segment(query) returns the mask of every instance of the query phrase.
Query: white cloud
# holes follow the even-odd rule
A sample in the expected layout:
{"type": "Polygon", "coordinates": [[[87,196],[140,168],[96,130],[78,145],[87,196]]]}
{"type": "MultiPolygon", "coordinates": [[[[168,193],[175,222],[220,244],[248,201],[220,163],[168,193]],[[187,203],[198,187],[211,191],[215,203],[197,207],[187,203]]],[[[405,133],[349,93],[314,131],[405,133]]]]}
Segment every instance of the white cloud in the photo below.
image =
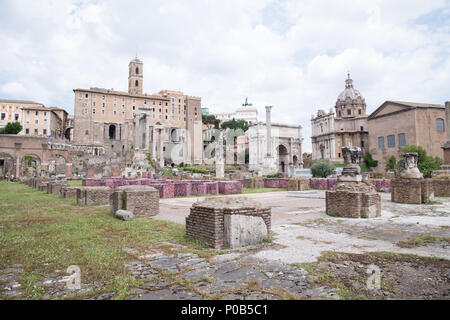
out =
{"type": "Polygon", "coordinates": [[[319,108],[332,108],[339,93],[343,90],[346,73],[350,71],[355,85],[365,98],[370,112],[388,99],[441,103],[449,99],[450,61],[450,1],[437,0],[307,1],[290,0],[214,1],[201,0],[179,1],[174,0],[144,1],[50,1],[23,1],[3,1],[0,5],[0,97],[36,100],[47,105],[59,105],[73,113],[73,88],[94,86],[126,90],[128,72],[127,67],[136,50],[144,63],[144,88],[149,94],[164,89],[174,89],[202,97],[202,105],[216,112],[224,112],[237,108],[247,96],[258,108],[264,120],[264,105],[273,105],[273,121],[303,125],[306,150],[310,150],[310,116],[319,108]]]}

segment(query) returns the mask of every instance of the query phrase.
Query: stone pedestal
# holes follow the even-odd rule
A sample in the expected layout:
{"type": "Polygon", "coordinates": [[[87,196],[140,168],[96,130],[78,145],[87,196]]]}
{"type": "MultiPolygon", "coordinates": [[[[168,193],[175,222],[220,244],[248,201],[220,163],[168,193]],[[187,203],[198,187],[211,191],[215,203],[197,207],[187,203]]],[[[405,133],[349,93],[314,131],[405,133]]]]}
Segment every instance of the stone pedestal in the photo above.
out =
{"type": "Polygon", "coordinates": [[[435,196],[446,197],[450,197],[450,176],[446,178],[435,178],[431,179],[432,186],[433,190],[435,196]]]}
{"type": "Polygon", "coordinates": [[[186,219],[186,235],[193,238],[200,240],[215,248],[220,248],[224,246],[235,248],[263,241],[270,236],[271,222],[271,208],[261,208],[258,204],[244,198],[211,198],[194,204],[190,210],[190,214],[186,219]]]}
{"type": "Polygon", "coordinates": [[[342,175],[338,178],[338,182],[330,191],[326,191],[326,215],[351,218],[372,218],[381,216],[381,196],[377,193],[375,188],[366,180],[363,181],[360,171],[359,163],[362,157],[362,153],[360,147],[343,147],[342,152],[346,166],[343,170],[342,175]]]}
{"type": "Polygon", "coordinates": [[[397,178],[391,180],[391,201],[396,203],[417,204],[421,204],[433,200],[434,196],[433,191],[433,187],[430,179],[424,179],[418,178],[414,179],[410,178],[397,178]]]}
{"type": "Polygon", "coordinates": [[[76,198],[77,196],[77,191],[78,187],[62,187],[60,191],[60,198],[76,198]]]}
{"type": "Polygon", "coordinates": [[[300,191],[309,190],[309,179],[305,178],[290,178],[288,182],[288,191],[300,191]]]}
{"type": "Polygon", "coordinates": [[[61,188],[64,187],[68,187],[69,185],[65,182],[60,181],[56,181],[54,182],[49,182],[47,188],[47,193],[50,194],[55,194],[59,196],[61,188]]]}
{"type": "Polygon", "coordinates": [[[373,186],[360,182],[351,183],[345,182],[340,182],[331,190],[326,192],[326,215],[351,218],[371,218],[381,216],[381,197],[376,191],[373,186]]]}
{"type": "Polygon", "coordinates": [[[77,188],[77,203],[84,205],[109,205],[110,197],[112,190],[108,187],[104,187],[98,186],[100,187],[83,187],[77,188]]]}
{"type": "Polygon", "coordinates": [[[110,197],[110,211],[113,216],[117,210],[124,210],[130,211],[137,216],[153,216],[159,213],[159,191],[153,187],[140,185],[134,185],[132,186],[124,186],[116,188],[110,197]]]}

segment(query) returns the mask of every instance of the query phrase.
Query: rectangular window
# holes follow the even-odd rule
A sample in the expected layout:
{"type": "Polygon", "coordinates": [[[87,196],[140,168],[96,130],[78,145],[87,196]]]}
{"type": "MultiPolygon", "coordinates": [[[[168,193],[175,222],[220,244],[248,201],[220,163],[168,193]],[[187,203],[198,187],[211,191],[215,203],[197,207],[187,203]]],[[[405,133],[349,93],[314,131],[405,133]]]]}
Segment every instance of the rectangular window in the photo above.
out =
{"type": "Polygon", "coordinates": [[[92,113],[95,114],[96,113],[96,109],[92,109],[92,113]]]}
{"type": "Polygon", "coordinates": [[[114,111],[114,117],[116,115],[116,111],[114,111]]]}
{"type": "Polygon", "coordinates": [[[35,124],[38,124],[38,119],[36,119],[35,122],[35,124]]]}
{"type": "Polygon", "coordinates": [[[398,134],[398,143],[399,147],[405,146],[406,144],[406,138],[405,133],[402,133],[398,134]]]}
{"type": "Polygon", "coordinates": [[[105,112],[103,109],[102,112],[103,116],[105,112]]]}
{"type": "Polygon", "coordinates": [[[39,111],[36,111],[35,114],[37,117],[39,113],[39,111]]]}
{"type": "Polygon", "coordinates": [[[384,142],[384,137],[378,137],[378,148],[381,149],[385,149],[384,142]]]}
{"type": "Polygon", "coordinates": [[[88,94],[86,92],[85,97],[86,98],[88,98],[88,94]]]}
{"type": "Polygon", "coordinates": [[[43,135],[47,135],[47,129],[43,129],[43,135]]]}
{"type": "Polygon", "coordinates": [[[80,92],[79,94],[79,98],[82,98],[82,93],[80,92]]]}
{"type": "Polygon", "coordinates": [[[34,134],[37,135],[38,135],[38,129],[34,129],[34,134]]]}
{"type": "Polygon", "coordinates": [[[85,130],[85,135],[89,135],[89,130],[85,130]]]}
{"type": "Polygon", "coordinates": [[[30,113],[29,109],[27,112],[28,116],[30,113]]]}
{"type": "Polygon", "coordinates": [[[94,108],[96,105],[96,103],[94,101],[93,104],[94,108]]]}
{"type": "Polygon", "coordinates": [[[387,135],[388,147],[391,148],[395,147],[395,135],[389,135],[388,137],[387,135]]]}
{"type": "Polygon", "coordinates": [[[103,95],[102,98],[102,100],[105,100],[105,95],[103,95]]]}
{"type": "Polygon", "coordinates": [[[44,120],[44,124],[47,124],[47,119],[45,118],[44,120]]]}
{"type": "Polygon", "coordinates": [[[25,131],[26,134],[29,134],[29,130],[28,127],[25,131]]]}
{"type": "Polygon", "coordinates": [[[351,115],[351,110],[349,108],[347,111],[348,116],[349,115],[351,115]]]}
{"type": "Polygon", "coordinates": [[[2,113],[1,116],[1,120],[4,120],[6,116],[6,113],[2,113]]]}
{"type": "Polygon", "coordinates": [[[19,114],[15,114],[15,119],[16,121],[19,120],[19,114]]]}

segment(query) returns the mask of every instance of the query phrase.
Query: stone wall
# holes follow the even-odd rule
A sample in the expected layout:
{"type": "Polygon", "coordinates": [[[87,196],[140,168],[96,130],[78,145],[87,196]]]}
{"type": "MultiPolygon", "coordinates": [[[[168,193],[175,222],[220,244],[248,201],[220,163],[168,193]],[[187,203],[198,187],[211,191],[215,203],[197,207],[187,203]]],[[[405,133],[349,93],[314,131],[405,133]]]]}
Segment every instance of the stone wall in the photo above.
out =
{"type": "Polygon", "coordinates": [[[434,178],[430,181],[432,181],[432,185],[434,193],[435,196],[446,197],[450,197],[450,178],[434,178]]]}
{"type": "Polygon", "coordinates": [[[109,205],[110,198],[111,192],[112,194],[112,189],[108,187],[82,187],[77,189],[77,203],[84,205],[109,205]]]}
{"type": "Polygon", "coordinates": [[[398,178],[396,179],[392,179],[391,184],[391,201],[398,203],[415,204],[419,204],[427,202],[433,199],[433,187],[432,183],[430,179],[408,179],[398,178]]]}
{"type": "Polygon", "coordinates": [[[78,187],[69,187],[65,186],[67,187],[62,187],[60,191],[60,197],[63,198],[77,198],[77,191],[78,187]]]}
{"type": "Polygon", "coordinates": [[[263,178],[264,182],[264,187],[267,188],[282,188],[287,189],[288,187],[288,180],[290,179],[284,178],[263,178]]]}
{"type": "Polygon", "coordinates": [[[186,235],[195,239],[201,240],[210,246],[216,248],[221,248],[225,245],[224,232],[225,228],[224,223],[224,215],[245,215],[261,217],[266,225],[267,229],[267,234],[270,234],[271,226],[271,208],[262,208],[257,206],[253,206],[249,203],[250,207],[245,205],[248,201],[241,199],[225,200],[217,198],[211,198],[202,202],[194,204],[190,210],[190,214],[186,219],[186,235]],[[240,202],[240,205],[236,205],[236,202],[240,202]]]}
{"type": "Polygon", "coordinates": [[[134,215],[143,216],[153,216],[159,213],[159,206],[160,192],[156,189],[150,186],[135,185],[131,186],[124,186],[116,188],[110,197],[110,210],[112,215],[118,210],[127,210],[133,212],[134,215]]]}
{"type": "Polygon", "coordinates": [[[368,186],[364,186],[364,183],[356,184],[355,182],[354,186],[347,187],[342,184],[337,185],[334,190],[326,191],[326,211],[327,215],[351,218],[371,218],[381,215],[381,198],[379,194],[375,192],[375,190],[368,186]]]}
{"type": "Polygon", "coordinates": [[[301,191],[308,190],[310,189],[309,184],[309,179],[307,178],[290,178],[288,182],[288,191],[301,191]]]}
{"type": "Polygon", "coordinates": [[[68,182],[57,181],[53,181],[55,182],[49,182],[47,185],[47,193],[50,194],[55,194],[59,196],[61,188],[63,187],[67,187],[70,186],[66,183],[68,182]]]}
{"type": "Polygon", "coordinates": [[[230,194],[238,194],[242,193],[242,183],[239,181],[219,181],[218,184],[218,189],[220,193],[225,195],[230,194]]]}

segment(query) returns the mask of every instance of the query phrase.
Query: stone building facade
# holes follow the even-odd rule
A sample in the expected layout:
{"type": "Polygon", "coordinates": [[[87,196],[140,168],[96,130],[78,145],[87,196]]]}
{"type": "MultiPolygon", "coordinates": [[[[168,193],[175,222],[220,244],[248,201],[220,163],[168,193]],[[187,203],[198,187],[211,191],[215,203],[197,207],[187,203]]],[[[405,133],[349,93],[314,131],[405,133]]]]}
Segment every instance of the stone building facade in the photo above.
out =
{"type": "Polygon", "coordinates": [[[335,110],[330,110],[328,113],[323,110],[318,110],[317,114],[312,116],[311,120],[312,134],[312,160],[316,161],[320,160],[335,163],[343,163],[344,161],[341,152],[341,148],[347,146],[356,146],[361,148],[364,154],[368,149],[368,135],[366,107],[366,103],[360,92],[353,87],[353,81],[349,75],[345,82],[345,89],[338,97],[335,106],[335,110]]]}
{"type": "Polygon", "coordinates": [[[430,156],[443,158],[443,147],[446,142],[446,135],[445,112],[445,107],[442,105],[417,103],[413,102],[386,101],[368,117],[369,141],[369,151],[374,159],[379,161],[378,165],[374,170],[378,172],[383,172],[388,158],[394,155],[398,161],[402,154],[401,147],[405,145],[415,145],[422,146],[430,156]]]}
{"type": "Polygon", "coordinates": [[[302,139],[301,126],[296,126],[271,123],[271,107],[266,107],[266,123],[260,122],[249,126],[248,132],[249,148],[249,170],[259,174],[268,174],[276,172],[293,175],[296,168],[302,167],[302,139]]]}
{"type": "Polygon", "coordinates": [[[202,133],[201,110],[201,98],[189,96],[177,91],[163,90],[155,94],[149,94],[143,93],[143,62],[136,57],[129,64],[128,92],[119,91],[112,89],[93,88],[87,89],[74,89],[74,122],[73,139],[75,144],[105,146],[108,150],[121,151],[136,150],[152,154],[152,158],[163,165],[166,160],[171,160],[174,153],[180,157],[178,162],[193,163],[200,163],[202,159],[202,133]]]}
{"type": "Polygon", "coordinates": [[[0,99],[0,127],[5,127],[8,122],[20,122],[23,128],[19,135],[26,135],[59,138],[63,137],[68,113],[63,109],[54,107],[48,108],[43,105],[43,104],[31,101],[21,100],[0,99]]]}

